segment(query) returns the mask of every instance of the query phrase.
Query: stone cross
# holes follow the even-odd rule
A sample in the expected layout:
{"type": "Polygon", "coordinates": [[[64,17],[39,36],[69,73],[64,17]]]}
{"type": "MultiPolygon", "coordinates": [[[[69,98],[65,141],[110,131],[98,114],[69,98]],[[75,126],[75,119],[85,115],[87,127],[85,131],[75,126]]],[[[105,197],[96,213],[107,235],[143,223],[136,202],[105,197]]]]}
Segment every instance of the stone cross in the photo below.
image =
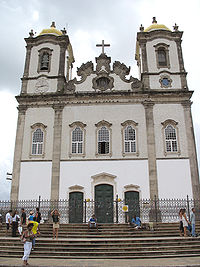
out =
{"type": "Polygon", "coordinates": [[[109,47],[110,45],[111,44],[106,44],[105,45],[104,40],[102,40],[102,44],[98,44],[95,46],[100,47],[102,47],[102,54],[104,54],[104,47],[109,47]]]}

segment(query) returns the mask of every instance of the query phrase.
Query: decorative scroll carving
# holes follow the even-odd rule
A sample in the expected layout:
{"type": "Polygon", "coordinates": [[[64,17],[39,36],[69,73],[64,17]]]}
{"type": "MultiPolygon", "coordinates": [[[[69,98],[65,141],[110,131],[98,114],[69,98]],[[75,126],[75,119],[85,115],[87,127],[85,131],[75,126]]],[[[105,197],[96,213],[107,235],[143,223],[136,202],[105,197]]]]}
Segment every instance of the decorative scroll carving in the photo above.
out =
{"type": "Polygon", "coordinates": [[[65,85],[65,89],[69,94],[69,92],[73,93],[74,92],[76,88],[75,84],[76,82],[76,78],[72,79],[74,80],[69,80],[65,85]]]}
{"type": "Polygon", "coordinates": [[[127,81],[125,77],[127,75],[129,75],[130,71],[130,67],[128,67],[123,63],[118,62],[120,61],[115,61],[113,64],[113,72],[117,75],[119,75],[121,79],[127,81]]]}
{"type": "Polygon", "coordinates": [[[92,73],[94,69],[93,70],[93,65],[92,61],[88,61],[90,62],[84,63],[82,64],[80,68],[77,68],[77,75],[80,76],[81,76],[81,81],[84,77],[85,78],[91,74],[92,74],[92,73]]]}
{"type": "Polygon", "coordinates": [[[142,82],[136,78],[130,77],[132,78],[132,82],[131,87],[133,90],[136,89],[141,89],[142,87],[142,82]]]}

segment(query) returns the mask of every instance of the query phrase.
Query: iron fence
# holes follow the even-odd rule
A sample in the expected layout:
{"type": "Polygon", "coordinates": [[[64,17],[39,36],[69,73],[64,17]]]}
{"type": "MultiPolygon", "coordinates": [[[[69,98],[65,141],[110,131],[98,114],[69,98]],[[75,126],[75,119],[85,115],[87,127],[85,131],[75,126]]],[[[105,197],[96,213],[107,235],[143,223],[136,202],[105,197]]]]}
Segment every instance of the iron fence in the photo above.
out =
{"type": "Polygon", "coordinates": [[[44,222],[51,222],[51,211],[56,208],[59,210],[61,223],[86,223],[93,214],[95,214],[99,223],[125,223],[131,220],[134,215],[139,216],[143,222],[178,222],[179,218],[179,212],[181,208],[185,208],[189,219],[190,219],[190,212],[192,207],[195,207],[197,220],[200,220],[200,200],[195,200],[187,198],[185,199],[144,199],[134,202],[128,201],[117,199],[111,202],[103,201],[99,202],[91,200],[78,201],[60,200],[56,201],[37,199],[39,200],[11,201],[0,201],[0,213],[3,215],[3,221],[8,210],[17,210],[20,215],[21,211],[21,208],[24,208],[27,214],[37,207],[39,207],[44,222]]]}

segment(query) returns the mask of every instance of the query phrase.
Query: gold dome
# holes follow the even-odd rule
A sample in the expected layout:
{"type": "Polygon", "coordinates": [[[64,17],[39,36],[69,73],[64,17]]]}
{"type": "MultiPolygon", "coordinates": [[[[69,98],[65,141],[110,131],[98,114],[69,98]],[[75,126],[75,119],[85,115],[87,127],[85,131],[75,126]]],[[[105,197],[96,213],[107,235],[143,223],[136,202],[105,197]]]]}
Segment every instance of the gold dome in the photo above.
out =
{"type": "Polygon", "coordinates": [[[148,32],[156,30],[161,30],[172,31],[164,25],[162,24],[157,24],[156,18],[154,16],[153,19],[152,25],[149,26],[149,27],[144,30],[144,32],[148,32]]]}
{"type": "Polygon", "coordinates": [[[52,24],[50,28],[48,29],[43,29],[39,35],[39,36],[42,35],[50,34],[54,35],[59,36],[63,35],[61,31],[57,29],[56,30],[55,23],[56,22],[52,22],[52,24]]]}

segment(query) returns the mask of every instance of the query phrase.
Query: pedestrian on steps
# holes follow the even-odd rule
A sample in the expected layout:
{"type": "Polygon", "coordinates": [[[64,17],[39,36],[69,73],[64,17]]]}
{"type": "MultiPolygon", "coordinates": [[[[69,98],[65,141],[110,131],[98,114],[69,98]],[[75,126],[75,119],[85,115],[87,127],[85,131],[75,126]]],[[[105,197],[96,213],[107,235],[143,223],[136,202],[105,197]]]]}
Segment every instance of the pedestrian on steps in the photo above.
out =
{"type": "Polygon", "coordinates": [[[187,237],[187,234],[188,222],[189,224],[186,213],[186,209],[182,209],[182,219],[184,231],[184,237],[187,237]]]}
{"type": "Polygon", "coordinates": [[[58,239],[58,235],[59,223],[59,219],[60,215],[57,209],[54,209],[51,213],[51,214],[53,221],[53,238],[54,240],[56,236],[56,239],[58,239]]]}
{"type": "Polygon", "coordinates": [[[192,231],[192,236],[195,237],[196,237],[195,228],[195,208],[192,208],[192,210],[190,216],[192,231]]]}
{"type": "Polygon", "coordinates": [[[27,230],[23,232],[21,239],[22,237],[22,241],[24,244],[24,255],[22,259],[23,261],[23,265],[29,265],[28,262],[28,261],[32,247],[32,241],[34,237],[34,235],[32,231],[33,225],[34,224],[30,223],[27,226],[27,230]]]}
{"type": "Polygon", "coordinates": [[[182,210],[184,209],[180,209],[179,214],[179,226],[180,236],[183,236],[184,234],[183,222],[182,215],[182,210]]]}

